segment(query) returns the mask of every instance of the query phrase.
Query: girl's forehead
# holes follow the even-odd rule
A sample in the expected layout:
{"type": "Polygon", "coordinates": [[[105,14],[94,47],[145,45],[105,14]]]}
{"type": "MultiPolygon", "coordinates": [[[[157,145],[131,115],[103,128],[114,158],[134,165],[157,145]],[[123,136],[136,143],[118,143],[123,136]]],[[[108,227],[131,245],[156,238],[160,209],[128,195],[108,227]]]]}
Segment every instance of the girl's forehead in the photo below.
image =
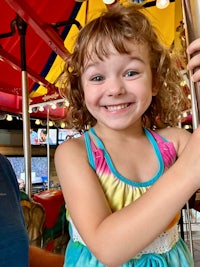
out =
{"type": "Polygon", "coordinates": [[[140,54],[144,52],[148,53],[148,47],[146,43],[138,42],[134,40],[125,40],[122,46],[117,46],[112,42],[106,42],[106,45],[99,46],[101,45],[97,44],[94,44],[90,43],[84,54],[84,63],[85,67],[88,63],[88,62],[95,61],[104,60],[112,55],[121,54],[126,54],[131,55],[136,54],[137,56],[138,52],[140,54]]]}

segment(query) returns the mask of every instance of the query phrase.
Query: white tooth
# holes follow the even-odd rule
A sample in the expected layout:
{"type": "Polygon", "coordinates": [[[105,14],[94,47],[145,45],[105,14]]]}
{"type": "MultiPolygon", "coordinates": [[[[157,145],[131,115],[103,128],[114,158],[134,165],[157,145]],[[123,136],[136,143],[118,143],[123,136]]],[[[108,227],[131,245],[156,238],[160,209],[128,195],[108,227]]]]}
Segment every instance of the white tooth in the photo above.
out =
{"type": "Polygon", "coordinates": [[[113,111],[119,110],[127,107],[129,105],[127,104],[122,104],[124,105],[112,106],[107,106],[107,108],[108,110],[113,111]]]}

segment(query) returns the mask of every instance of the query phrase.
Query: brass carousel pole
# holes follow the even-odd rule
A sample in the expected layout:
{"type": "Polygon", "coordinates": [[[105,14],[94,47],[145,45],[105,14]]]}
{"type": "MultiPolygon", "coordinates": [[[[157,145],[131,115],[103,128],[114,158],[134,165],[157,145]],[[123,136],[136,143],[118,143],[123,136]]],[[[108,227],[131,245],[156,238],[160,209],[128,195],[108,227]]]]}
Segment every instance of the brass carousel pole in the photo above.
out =
{"type": "MultiPolygon", "coordinates": [[[[182,0],[182,4],[183,14],[185,26],[186,38],[186,42],[187,46],[194,40],[199,37],[200,37],[200,1],[198,0],[182,0]]],[[[191,78],[191,77],[193,73],[189,71],[189,77],[191,93],[192,103],[192,110],[193,124],[193,128],[196,129],[199,124],[200,120],[200,83],[198,82],[194,83],[191,78]]]]}
{"type": "Polygon", "coordinates": [[[48,105],[47,112],[47,138],[48,136],[47,141],[47,145],[46,143],[47,147],[47,163],[48,173],[47,188],[49,191],[50,187],[50,151],[49,136],[49,107],[48,105]]]}
{"type": "Polygon", "coordinates": [[[17,26],[20,37],[21,66],[22,84],[22,104],[23,126],[23,148],[24,152],[25,174],[25,190],[29,197],[31,197],[32,186],[31,179],[31,155],[30,134],[30,119],[28,111],[29,104],[28,91],[28,81],[26,67],[26,57],[25,38],[27,26],[27,25],[18,15],[17,18],[17,26]]]}
{"type": "MultiPolygon", "coordinates": [[[[200,37],[200,1],[198,0],[182,0],[182,5],[183,15],[185,26],[186,40],[186,44],[187,46],[194,40],[199,37],[200,37]]],[[[193,129],[195,129],[198,127],[200,120],[200,86],[199,82],[195,82],[195,84],[192,80],[191,77],[193,73],[190,70],[189,75],[190,89],[191,93],[192,109],[192,117],[193,129]]],[[[187,217],[189,228],[189,233],[190,249],[193,256],[193,254],[192,233],[189,209],[189,205],[188,201],[186,205],[187,209],[187,217]]],[[[190,59],[188,56],[188,60],[190,59]]]]}

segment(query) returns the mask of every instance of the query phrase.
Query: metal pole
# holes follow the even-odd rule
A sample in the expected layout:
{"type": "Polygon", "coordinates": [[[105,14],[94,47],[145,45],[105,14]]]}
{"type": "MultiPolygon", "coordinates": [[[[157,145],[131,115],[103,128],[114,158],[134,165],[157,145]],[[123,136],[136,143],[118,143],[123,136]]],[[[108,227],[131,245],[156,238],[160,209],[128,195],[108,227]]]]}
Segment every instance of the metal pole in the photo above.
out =
{"type": "Polygon", "coordinates": [[[22,85],[23,93],[22,91],[23,100],[22,104],[23,106],[22,111],[23,109],[23,145],[24,153],[25,173],[25,190],[29,197],[31,197],[32,190],[31,171],[31,155],[30,136],[30,123],[29,114],[27,110],[28,109],[28,105],[27,86],[27,73],[24,71],[22,71],[22,85]]]}
{"type": "Polygon", "coordinates": [[[25,190],[29,197],[31,197],[32,188],[31,175],[31,154],[30,133],[30,119],[28,111],[29,107],[28,86],[28,80],[26,68],[26,55],[25,38],[27,26],[27,25],[18,15],[17,20],[17,24],[18,30],[20,37],[20,45],[21,59],[22,81],[22,106],[23,128],[23,145],[24,153],[25,175],[25,190]]]}
{"type": "MultiPolygon", "coordinates": [[[[200,37],[200,1],[198,0],[182,0],[182,5],[183,15],[185,26],[186,38],[186,42],[187,46],[194,40],[199,37],[200,37]]],[[[200,120],[199,121],[200,115],[200,86],[199,82],[195,83],[191,80],[192,72],[189,72],[189,78],[191,94],[192,106],[192,113],[193,129],[195,129],[198,127],[200,120]]],[[[193,258],[194,256],[192,238],[191,220],[190,215],[189,203],[187,201],[186,205],[187,217],[189,229],[189,234],[190,248],[193,258]]],[[[188,60],[190,59],[188,56],[188,60]]]]}
{"type": "Polygon", "coordinates": [[[48,105],[47,112],[47,138],[48,136],[47,141],[47,163],[48,173],[47,188],[49,191],[50,187],[50,151],[49,136],[49,107],[48,105]]]}
{"type": "MultiPolygon", "coordinates": [[[[182,0],[182,7],[185,26],[186,38],[186,42],[187,46],[194,40],[199,37],[200,37],[200,1],[198,0],[182,0]]],[[[200,106],[200,83],[198,82],[194,83],[191,78],[193,72],[189,72],[189,77],[191,94],[192,104],[192,106],[193,128],[196,129],[199,124],[200,106]]],[[[190,59],[189,57],[188,60],[190,59]]]]}

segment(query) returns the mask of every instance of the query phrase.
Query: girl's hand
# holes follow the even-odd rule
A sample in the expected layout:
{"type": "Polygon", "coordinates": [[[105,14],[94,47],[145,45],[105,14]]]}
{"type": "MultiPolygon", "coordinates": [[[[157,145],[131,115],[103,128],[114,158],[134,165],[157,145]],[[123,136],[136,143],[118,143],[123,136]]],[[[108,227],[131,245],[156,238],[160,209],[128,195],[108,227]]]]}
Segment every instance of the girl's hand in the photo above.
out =
{"type": "Polygon", "coordinates": [[[192,76],[193,81],[196,82],[200,81],[200,38],[198,38],[189,45],[187,49],[187,53],[191,56],[191,59],[189,61],[187,66],[188,70],[190,70],[194,72],[194,74],[192,76]]]}

